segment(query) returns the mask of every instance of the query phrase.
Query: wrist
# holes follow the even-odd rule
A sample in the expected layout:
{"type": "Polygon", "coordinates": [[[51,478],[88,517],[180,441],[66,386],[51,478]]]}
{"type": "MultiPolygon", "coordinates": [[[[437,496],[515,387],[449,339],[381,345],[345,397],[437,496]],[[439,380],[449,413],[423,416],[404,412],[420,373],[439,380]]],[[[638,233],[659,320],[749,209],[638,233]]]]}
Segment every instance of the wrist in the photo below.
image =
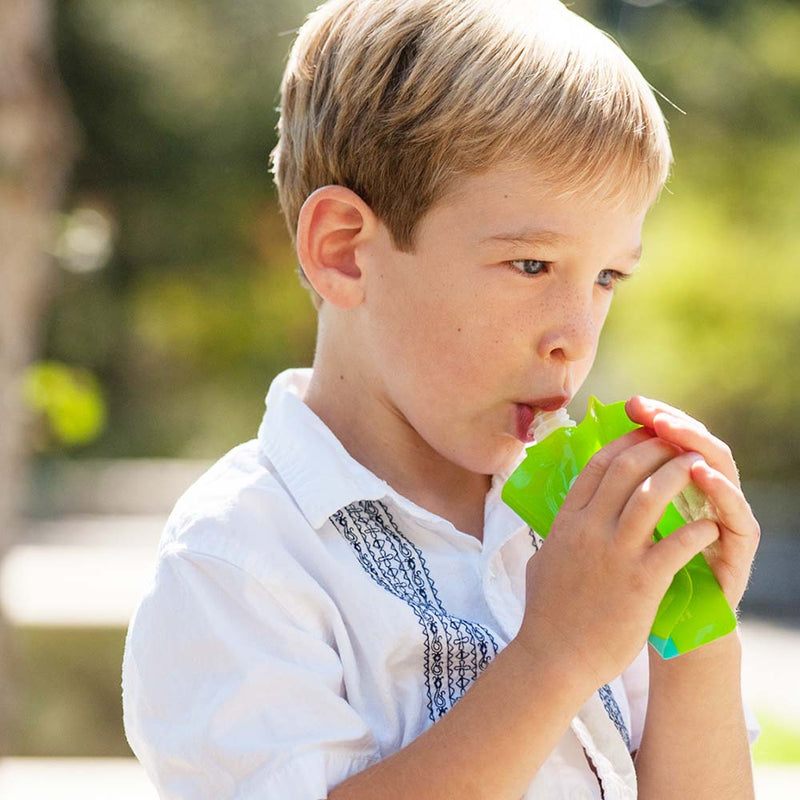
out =
{"type": "Polygon", "coordinates": [[[527,675],[533,681],[532,685],[538,693],[545,691],[563,707],[571,709],[570,718],[576,714],[581,707],[599,686],[590,674],[585,674],[578,670],[574,660],[560,659],[544,648],[536,647],[517,637],[511,641],[501,654],[508,663],[509,670],[515,673],[527,675]]]}
{"type": "Polygon", "coordinates": [[[648,648],[651,681],[656,681],[685,672],[706,673],[711,677],[722,670],[733,671],[739,674],[741,670],[742,649],[738,626],[733,632],[684,654],[671,659],[663,659],[652,647],[648,648]]]}

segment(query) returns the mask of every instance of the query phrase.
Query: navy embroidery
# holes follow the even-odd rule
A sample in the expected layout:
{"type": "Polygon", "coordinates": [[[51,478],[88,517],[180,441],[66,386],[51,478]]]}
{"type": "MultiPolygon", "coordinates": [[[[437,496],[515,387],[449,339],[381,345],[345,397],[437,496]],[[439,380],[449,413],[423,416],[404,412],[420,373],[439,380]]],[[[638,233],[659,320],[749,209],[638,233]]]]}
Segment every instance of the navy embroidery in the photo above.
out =
{"type": "Polygon", "coordinates": [[[449,614],[441,602],[421,551],[399,530],[387,507],[382,502],[358,501],[331,515],[331,521],[350,545],[363,569],[381,587],[408,604],[416,615],[425,637],[424,669],[428,700],[429,717],[434,722],[448,712],[498,652],[498,646],[489,630],[480,625],[449,614]]]}
{"type": "Polygon", "coordinates": [[[529,534],[531,538],[533,546],[535,551],[538,552],[540,548],[543,543],[543,538],[538,534],[531,528],[529,528],[529,534]]]}
{"type": "Polygon", "coordinates": [[[630,736],[620,709],[614,696],[610,686],[607,684],[599,688],[598,693],[609,716],[617,728],[629,751],[631,746],[630,736]]]}

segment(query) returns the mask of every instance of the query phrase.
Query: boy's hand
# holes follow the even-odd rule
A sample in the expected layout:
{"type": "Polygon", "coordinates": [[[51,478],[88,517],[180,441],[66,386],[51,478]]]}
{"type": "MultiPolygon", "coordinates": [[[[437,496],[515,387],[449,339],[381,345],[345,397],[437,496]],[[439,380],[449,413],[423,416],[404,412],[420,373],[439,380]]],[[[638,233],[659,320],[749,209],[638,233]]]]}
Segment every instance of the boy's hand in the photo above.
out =
{"type": "Polygon", "coordinates": [[[729,447],[711,434],[702,424],[680,411],[660,402],[636,396],[626,403],[626,411],[633,421],[650,429],[660,438],[686,451],[698,453],[704,458],[691,465],[690,478],[709,497],[717,512],[720,531],[720,537],[709,546],[704,555],[716,577],[731,607],[736,610],[745,590],[760,537],[760,528],[741,490],[738,472],[729,447]]]}
{"type": "MultiPolygon", "coordinates": [[[[687,486],[702,457],[655,435],[652,430],[640,429],[620,437],[596,453],[574,483],[555,520],[545,545],[528,563],[526,612],[516,641],[536,655],[544,654],[575,680],[587,695],[623,672],[644,646],[657,609],[675,573],[697,553],[711,545],[721,534],[717,524],[706,519],[690,523],[657,543],[653,541],[653,530],[670,500],[687,486]]],[[[721,476],[703,474],[701,487],[723,508],[726,526],[740,523],[731,489],[720,489],[721,476]]],[[[637,422],[652,423],[656,412],[641,401],[631,409],[637,422]]],[[[674,422],[669,435],[677,440],[679,427],[685,443],[691,440],[684,423],[674,422]]],[[[704,455],[711,449],[704,439],[698,448],[704,455]]],[[[665,428],[669,420],[658,418],[659,427],[665,428]]]]}

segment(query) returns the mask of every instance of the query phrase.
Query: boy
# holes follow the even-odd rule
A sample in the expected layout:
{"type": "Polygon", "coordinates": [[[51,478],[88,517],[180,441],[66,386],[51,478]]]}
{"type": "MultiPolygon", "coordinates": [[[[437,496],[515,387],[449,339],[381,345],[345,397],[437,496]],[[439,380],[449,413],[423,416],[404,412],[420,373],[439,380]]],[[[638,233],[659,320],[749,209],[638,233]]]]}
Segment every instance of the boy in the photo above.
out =
{"type": "Polygon", "coordinates": [[[747,725],[740,690],[740,644],[737,633],[666,662],[644,645],[659,602],[677,569],[702,549],[734,609],[744,591],[759,535],[727,447],[682,412],[638,396],[627,403],[630,417],[644,427],[603,448],[577,480],[545,543],[499,500],[500,486],[523,457],[534,412],[564,407],[587,376],[616,284],[631,273],[640,254],[642,222],[666,179],[671,157],[664,121],[645,80],[611,41],[553,0],[334,0],[318,9],[299,33],[285,73],[275,175],[305,280],[319,310],[319,334],[313,369],[280,374],[271,387],[258,439],[234,449],[179,500],[162,539],[156,575],[130,626],[123,670],[126,735],[164,798],[292,800],[594,798],[748,798],[753,796],[747,725]],[[666,504],[692,480],[711,497],[721,522],[694,522],[656,545],[651,533],[666,504]]]}

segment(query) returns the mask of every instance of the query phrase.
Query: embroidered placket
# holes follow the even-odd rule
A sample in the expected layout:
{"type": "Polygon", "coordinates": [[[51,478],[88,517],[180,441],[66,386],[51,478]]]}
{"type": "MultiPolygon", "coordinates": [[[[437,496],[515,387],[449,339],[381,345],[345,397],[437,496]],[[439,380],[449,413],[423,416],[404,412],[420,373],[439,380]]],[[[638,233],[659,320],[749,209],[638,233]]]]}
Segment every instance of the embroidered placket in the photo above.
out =
{"type": "Polygon", "coordinates": [[[440,599],[422,553],[399,529],[385,504],[379,501],[357,501],[330,516],[331,522],[349,544],[363,569],[382,588],[407,604],[417,617],[424,639],[424,679],[427,691],[429,718],[434,722],[450,710],[498,652],[498,646],[491,632],[483,626],[448,613],[440,599]]]}

